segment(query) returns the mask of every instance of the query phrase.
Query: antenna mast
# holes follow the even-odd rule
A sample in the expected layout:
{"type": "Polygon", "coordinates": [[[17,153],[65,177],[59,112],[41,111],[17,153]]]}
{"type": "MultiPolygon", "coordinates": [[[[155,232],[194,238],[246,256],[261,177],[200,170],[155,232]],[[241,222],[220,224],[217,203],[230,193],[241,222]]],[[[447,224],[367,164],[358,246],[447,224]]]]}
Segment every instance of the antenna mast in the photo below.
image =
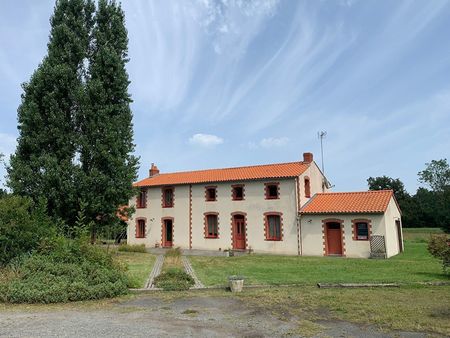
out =
{"type": "Polygon", "coordinates": [[[326,131],[319,131],[318,134],[318,138],[320,139],[321,153],[321,159],[322,169],[322,173],[325,174],[324,165],[323,147],[323,139],[326,137],[327,133],[326,131]]]}

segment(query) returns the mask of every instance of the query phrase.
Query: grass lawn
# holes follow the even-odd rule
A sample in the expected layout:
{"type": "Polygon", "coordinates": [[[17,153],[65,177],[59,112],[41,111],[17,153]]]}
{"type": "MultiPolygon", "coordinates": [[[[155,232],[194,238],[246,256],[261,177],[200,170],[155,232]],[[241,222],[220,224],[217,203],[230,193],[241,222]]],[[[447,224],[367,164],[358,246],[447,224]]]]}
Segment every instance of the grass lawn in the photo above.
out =
{"type": "Polygon", "coordinates": [[[153,267],[156,257],[153,255],[148,253],[126,252],[116,252],[117,258],[128,266],[127,274],[129,279],[129,287],[134,288],[140,288],[144,287],[144,285],[153,267]]]}
{"type": "Polygon", "coordinates": [[[199,278],[205,285],[212,286],[226,285],[228,276],[237,274],[246,276],[246,284],[264,284],[268,285],[295,284],[314,285],[320,282],[324,283],[329,282],[393,282],[408,283],[432,281],[449,281],[449,277],[443,274],[441,263],[427,252],[426,241],[430,233],[426,230],[419,231],[414,228],[412,232],[404,228],[405,238],[412,237],[409,240],[405,239],[405,252],[387,260],[358,259],[327,257],[308,257],[265,255],[249,255],[234,257],[207,257],[193,256],[189,258],[199,278]]]}

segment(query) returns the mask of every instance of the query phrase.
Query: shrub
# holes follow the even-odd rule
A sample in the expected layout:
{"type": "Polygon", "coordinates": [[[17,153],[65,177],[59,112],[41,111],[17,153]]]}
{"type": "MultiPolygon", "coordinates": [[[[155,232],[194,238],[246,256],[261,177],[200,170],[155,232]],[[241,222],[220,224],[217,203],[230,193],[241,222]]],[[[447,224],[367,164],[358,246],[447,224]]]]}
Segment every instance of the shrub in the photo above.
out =
{"type": "Polygon", "coordinates": [[[146,251],[145,244],[137,245],[121,244],[118,249],[118,251],[125,252],[138,252],[145,253],[146,251]]]}
{"type": "Polygon", "coordinates": [[[30,252],[38,246],[41,241],[54,237],[56,231],[45,211],[45,204],[43,200],[38,203],[34,203],[31,199],[23,197],[9,195],[0,199],[0,266],[6,266],[13,258],[30,252]]]}
{"type": "Polygon", "coordinates": [[[440,235],[432,235],[429,241],[428,246],[428,250],[430,254],[442,261],[444,272],[446,272],[448,267],[450,267],[450,248],[449,243],[450,241],[445,234],[440,235]]]}
{"type": "Polygon", "coordinates": [[[81,240],[73,240],[58,237],[51,243],[45,243],[31,255],[21,257],[11,262],[5,273],[8,277],[0,278],[0,300],[13,303],[49,303],[97,299],[117,296],[127,292],[127,281],[124,268],[114,261],[110,254],[98,247],[89,244],[81,240]]]}
{"type": "Polygon", "coordinates": [[[154,279],[155,285],[159,288],[161,288],[166,291],[175,291],[188,290],[195,283],[192,277],[188,274],[180,269],[176,268],[171,268],[173,269],[169,269],[158,276],[154,279]]]}

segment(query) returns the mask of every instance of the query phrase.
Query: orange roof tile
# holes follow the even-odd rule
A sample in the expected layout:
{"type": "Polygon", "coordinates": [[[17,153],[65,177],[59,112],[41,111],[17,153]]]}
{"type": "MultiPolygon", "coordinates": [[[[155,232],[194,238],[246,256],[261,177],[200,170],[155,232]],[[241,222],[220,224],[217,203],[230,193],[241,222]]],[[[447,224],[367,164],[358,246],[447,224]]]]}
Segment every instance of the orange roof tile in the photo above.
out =
{"type": "Polygon", "coordinates": [[[309,202],[304,205],[300,212],[304,214],[341,213],[383,213],[386,209],[393,194],[393,190],[382,190],[378,191],[350,192],[323,193],[319,193],[313,196],[309,202]]]}
{"type": "Polygon", "coordinates": [[[184,184],[209,183],[231,181],[238,181],[264,179],[286,178],[299,176],[309,167],[310,163],[300,162],[292,162],[290,163],[284,163],[241,167],[218,169],[214,169],[194,171],[169,173],[165,173],[144,179],[134,184],[139,187],[150,186],[177,185],[184,184]]]}

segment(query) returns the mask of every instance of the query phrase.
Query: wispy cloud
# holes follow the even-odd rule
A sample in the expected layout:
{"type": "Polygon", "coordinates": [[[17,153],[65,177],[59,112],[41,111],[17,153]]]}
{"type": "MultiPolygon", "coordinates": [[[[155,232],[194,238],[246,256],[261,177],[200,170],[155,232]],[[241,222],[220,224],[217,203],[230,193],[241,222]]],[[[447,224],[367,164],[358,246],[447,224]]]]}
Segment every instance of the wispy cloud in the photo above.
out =
{"type": "Polygon", "coordinates": [[[209,134],[204,134],[198,133],[189,138],[189,143],[192,145],[196,145],[206,147],[213,147],[221,144],[225,141],[223,139],[215,135],[209,134]]]}
{"type": "Polygon", "coordinates": [[[265,148],[281,147],[287,144],[289,140],[287,137],[280,137],[278,138],[274,137],[270,137],[268,138],[264,138],[260,141],[260,145],[265,148]]]}

